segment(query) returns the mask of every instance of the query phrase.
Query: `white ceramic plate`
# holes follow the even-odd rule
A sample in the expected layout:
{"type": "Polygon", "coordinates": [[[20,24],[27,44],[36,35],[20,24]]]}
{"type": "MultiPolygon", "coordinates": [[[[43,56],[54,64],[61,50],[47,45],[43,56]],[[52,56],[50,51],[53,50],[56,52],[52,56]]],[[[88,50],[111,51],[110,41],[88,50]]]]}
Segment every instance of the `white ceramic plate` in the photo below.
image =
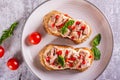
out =
{"type": "Polygon", "coordinates": [[[52,1],[48,1],[41,5],[34,11],[33,12],[28,19],[25,24],[22,36],[22,49],[24,58],[26,62],[34,74],[35,73],[40,79],[45,80],[93,80],[97,78],[104,70],[108,64],[109,61],[112,54],[113,46],[113,39],[112,34],[109,23],[108,23],[106,19],[100,11],[94,6],[90,3],[86,1],[82,0],[50,0],[52,1]],[[51,43],[56,44],[64,45],[68,45],[76,47],[90,47],[89,43],[93,38],[96,34],[101,33],[102,37],[101,44],[100,42],[99,48],[102,54],[101,55],[101,59],[98,61],[94,61],[91,67],[87,70],[83,72],[79,72],[67,70],[61,71],[48,71],[41,66],[38,55],[40,50],[46,45],[51,43]],[[93,31],[89,39],[88,39],[84,43],[76,45],[71,41],[64,39],[59,38],[51,35],[48,35],[43,28],[42,22],[43,20],[43,16],[51,10],[57,10],[68,14],[71,16],[76,19],[80,19],[84,20],[91,25],[93,31]],[[26,40],[27,36],[33,32],[34,32],[37,31],[41,33],[42,35],[42,41],[37,45],[35,45],[31,46],[27,45],[26,40]]]}

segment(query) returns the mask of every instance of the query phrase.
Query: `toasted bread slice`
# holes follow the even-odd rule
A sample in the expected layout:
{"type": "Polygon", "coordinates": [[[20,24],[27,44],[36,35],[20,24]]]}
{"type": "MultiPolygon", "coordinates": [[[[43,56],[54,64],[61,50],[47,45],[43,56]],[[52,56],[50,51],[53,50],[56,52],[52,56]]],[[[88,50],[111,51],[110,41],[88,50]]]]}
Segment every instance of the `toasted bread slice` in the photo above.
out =
{"type": "Polygon", "coordinates": [[[92,31],[91,27],[84,21],[82,20],[76,20],[71,17],[70,16],[55,10],[54,10],[50,12],[44,16],[43,21],[44,28],[48,34],[49,34],[60,37],[67,38],[71,40],[75,43],[78,44],[84,42],[90,35],[92,31]]]}
{"type": "Polygon", "coordinates": [[[92,52],[89,48],[74,48],[70,46],[56,45],[50,44],[48,45],[41,50],[39,54],[40,58],[40,61],[43,66],[48,70],[62,70],[69,69],[81,71],[81,72],[85,70],[89,67],[90,67],[94,59],[94,56],[92,52]]]}

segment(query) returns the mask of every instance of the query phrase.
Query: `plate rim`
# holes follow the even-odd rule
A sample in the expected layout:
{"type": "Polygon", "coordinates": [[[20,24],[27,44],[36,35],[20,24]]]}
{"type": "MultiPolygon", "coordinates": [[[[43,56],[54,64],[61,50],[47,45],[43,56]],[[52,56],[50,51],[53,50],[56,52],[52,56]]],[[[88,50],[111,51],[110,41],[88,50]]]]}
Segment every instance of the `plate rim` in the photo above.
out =
{"type": "Polygon", "coordinates": [[[103,72],[102,70],[100,74],[99,72],[99,75],[94,79],[96,80],[101,74],[102,76],[102,74],[107,68],[111,60],[113,53],[114,45],[114,41],[112,29],[110,24],[107,18],[104,14],[97,6],[90,2],[91,1],[86,0],[86,2],[87,2],[97,9],[105,19],[107,23],[109,26],[111,36],[112,40],[112,47],[111,54],[109,60],[103,70],[103,72]]]}
{"type": "MultiPolygon", "coordinates": [[[[110,57],[107,63],[104,68],[99,74],[100,75],[96,76],[95,80],[101,75],[103,75],[101,74],[105,71],[109,64],[111,60],[113,54],[114,44],[114,39],[112,29],[110,24],[108,20],[104,14],[96,5],[91,2],[87,0],[82,0],[86,2],[98,10],[100,14],[104,17],[109,27],[110,32],[111,36],[112,44],[111,42],[112,47],[111,54],[110,52],[110,57]]],[[[53,0],[47,0],[45,1],[44,1],[31,11],[29,15],[26,19],[23,26],[22,31],[22,32],[21,36],[22,34],[20,42],[21,44],[22,56],[25,63],[25,65],[26,63],[28,67],[26,68],[30,68],[29,69],[32,74],[34,74],[34,76],[35,76],[40,79],[42,79],[34,72],[33,71],[27,62],[23,54],[22,39],[23,41],[23,32],[25,27],[25,23],[26,24],[28,20],[31,16],[35,10],[45,3],[53,0]]]]}

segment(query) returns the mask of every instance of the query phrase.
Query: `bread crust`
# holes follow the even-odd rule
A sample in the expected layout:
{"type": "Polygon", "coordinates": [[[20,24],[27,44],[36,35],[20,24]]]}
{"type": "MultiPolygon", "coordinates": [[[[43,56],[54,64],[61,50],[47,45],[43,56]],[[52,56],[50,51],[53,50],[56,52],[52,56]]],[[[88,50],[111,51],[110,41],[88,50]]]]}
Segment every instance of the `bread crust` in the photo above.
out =
{"type": "MultiPolygon", "coordinates": [[[[83,39],[77,40],[73,40],[69,38],[65,37],[61,36],[63,35],[60,35],[59,31],[58,33],[55,33],[48,28],[48,23],[51,16],[57,14],[65,14],[58,11],[54,10],[50,12],[44,16],[43,21],[44,28],[47,33],[51,35],[53,35],[59,37],[66,38],[71,40],[75,43],[77,44],[82,43],[87,40],[88,37],[89,39],[90,34],[91,36],[92,30],[90,26],[89,25],[90,30],[89,34],[86,35],[83,39]]],[[[71,18],[73,17],[68,16],[71,18]]],[[[85,24],[87,24],[86,21],[85,24]]]]}
{"type": "MultiPolygon", "coordinates": [[[[40,63],[41,63],[43,67],[50,71],[53,70],[61,70],[59,69],[55,69],[50,67],[46,65],[44,61],[44,57],[43,56],[47,49],[48,50],[49,50],[55,46],[62,48],[69,48],[73,49],[77,51],[80,49],[84,49],[89,51],[91,55],[92,58],[90,64],[91,62],[90,66],[91,65],[94,59],[94,57],[93,53],[90,49],[85,47],[79,48],[75,48],[70,46],[60,45],[48,44],[50,45],[46,45],[40,52],[39,55],[40,59],[40,63]]],[[[80,70],[76,69],[74,69],[81,72],[87,70],[88,68],[87,66],[86,68],[78,69],[80,70]]]]}
{"type": "Polygon", "coordinates": [[[57,34],[48,29],[48,23],[51,16],[51,15],[58,14],[63,14],[55,10],[54,10],[50,12],[44,16],[43,21],[44,28],[48,34],[49,34],[60,37],[62,36],[58,33],[57,34]]]}

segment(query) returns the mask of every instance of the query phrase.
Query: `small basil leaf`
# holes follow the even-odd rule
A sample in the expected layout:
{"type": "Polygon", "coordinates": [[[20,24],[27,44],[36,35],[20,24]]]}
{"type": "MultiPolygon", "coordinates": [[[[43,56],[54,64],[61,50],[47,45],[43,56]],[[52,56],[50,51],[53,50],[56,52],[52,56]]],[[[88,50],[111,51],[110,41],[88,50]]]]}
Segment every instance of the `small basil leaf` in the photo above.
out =
{"type": "Polygon", "coordinates": [[[62,65],[60,66],[64,66],[65,62],[64,58],[62,56],[58,56],[58,63],[62,65]]]}
{"type": "Polygon", "coordinates": [[[67,21],[63,27],[61,29],[61,33],[64,34],[68,31],[67,30],[68,26],[72,26],[75,21],[74,20],[71,20],[67,21]]]}
{"type": "Polygon", "coordinates": [[[92,49],[91,49],[94,54],[94,60],[99,60],[101,56],[101,54],[100,50],[96,47],[94,47],[96,46],[92,47],[92,49]]]}
{"type": "Polygon", "coordinates": [[[18,22],[15,22],[10,26],[11,27],[3,31],[3,33],[1,37],[0,38],[0,46],[2,44],[4,40],[5,40],[12,35],[14,30],[18,24],[18,22]]]}
{"type": "Polygon", "coordinates": [[[94,46],[98,46],[100,44],[101,38],[101,34],[98,34],[98,36],[97,34],[91,42],[91,45],[94,46]]]}

